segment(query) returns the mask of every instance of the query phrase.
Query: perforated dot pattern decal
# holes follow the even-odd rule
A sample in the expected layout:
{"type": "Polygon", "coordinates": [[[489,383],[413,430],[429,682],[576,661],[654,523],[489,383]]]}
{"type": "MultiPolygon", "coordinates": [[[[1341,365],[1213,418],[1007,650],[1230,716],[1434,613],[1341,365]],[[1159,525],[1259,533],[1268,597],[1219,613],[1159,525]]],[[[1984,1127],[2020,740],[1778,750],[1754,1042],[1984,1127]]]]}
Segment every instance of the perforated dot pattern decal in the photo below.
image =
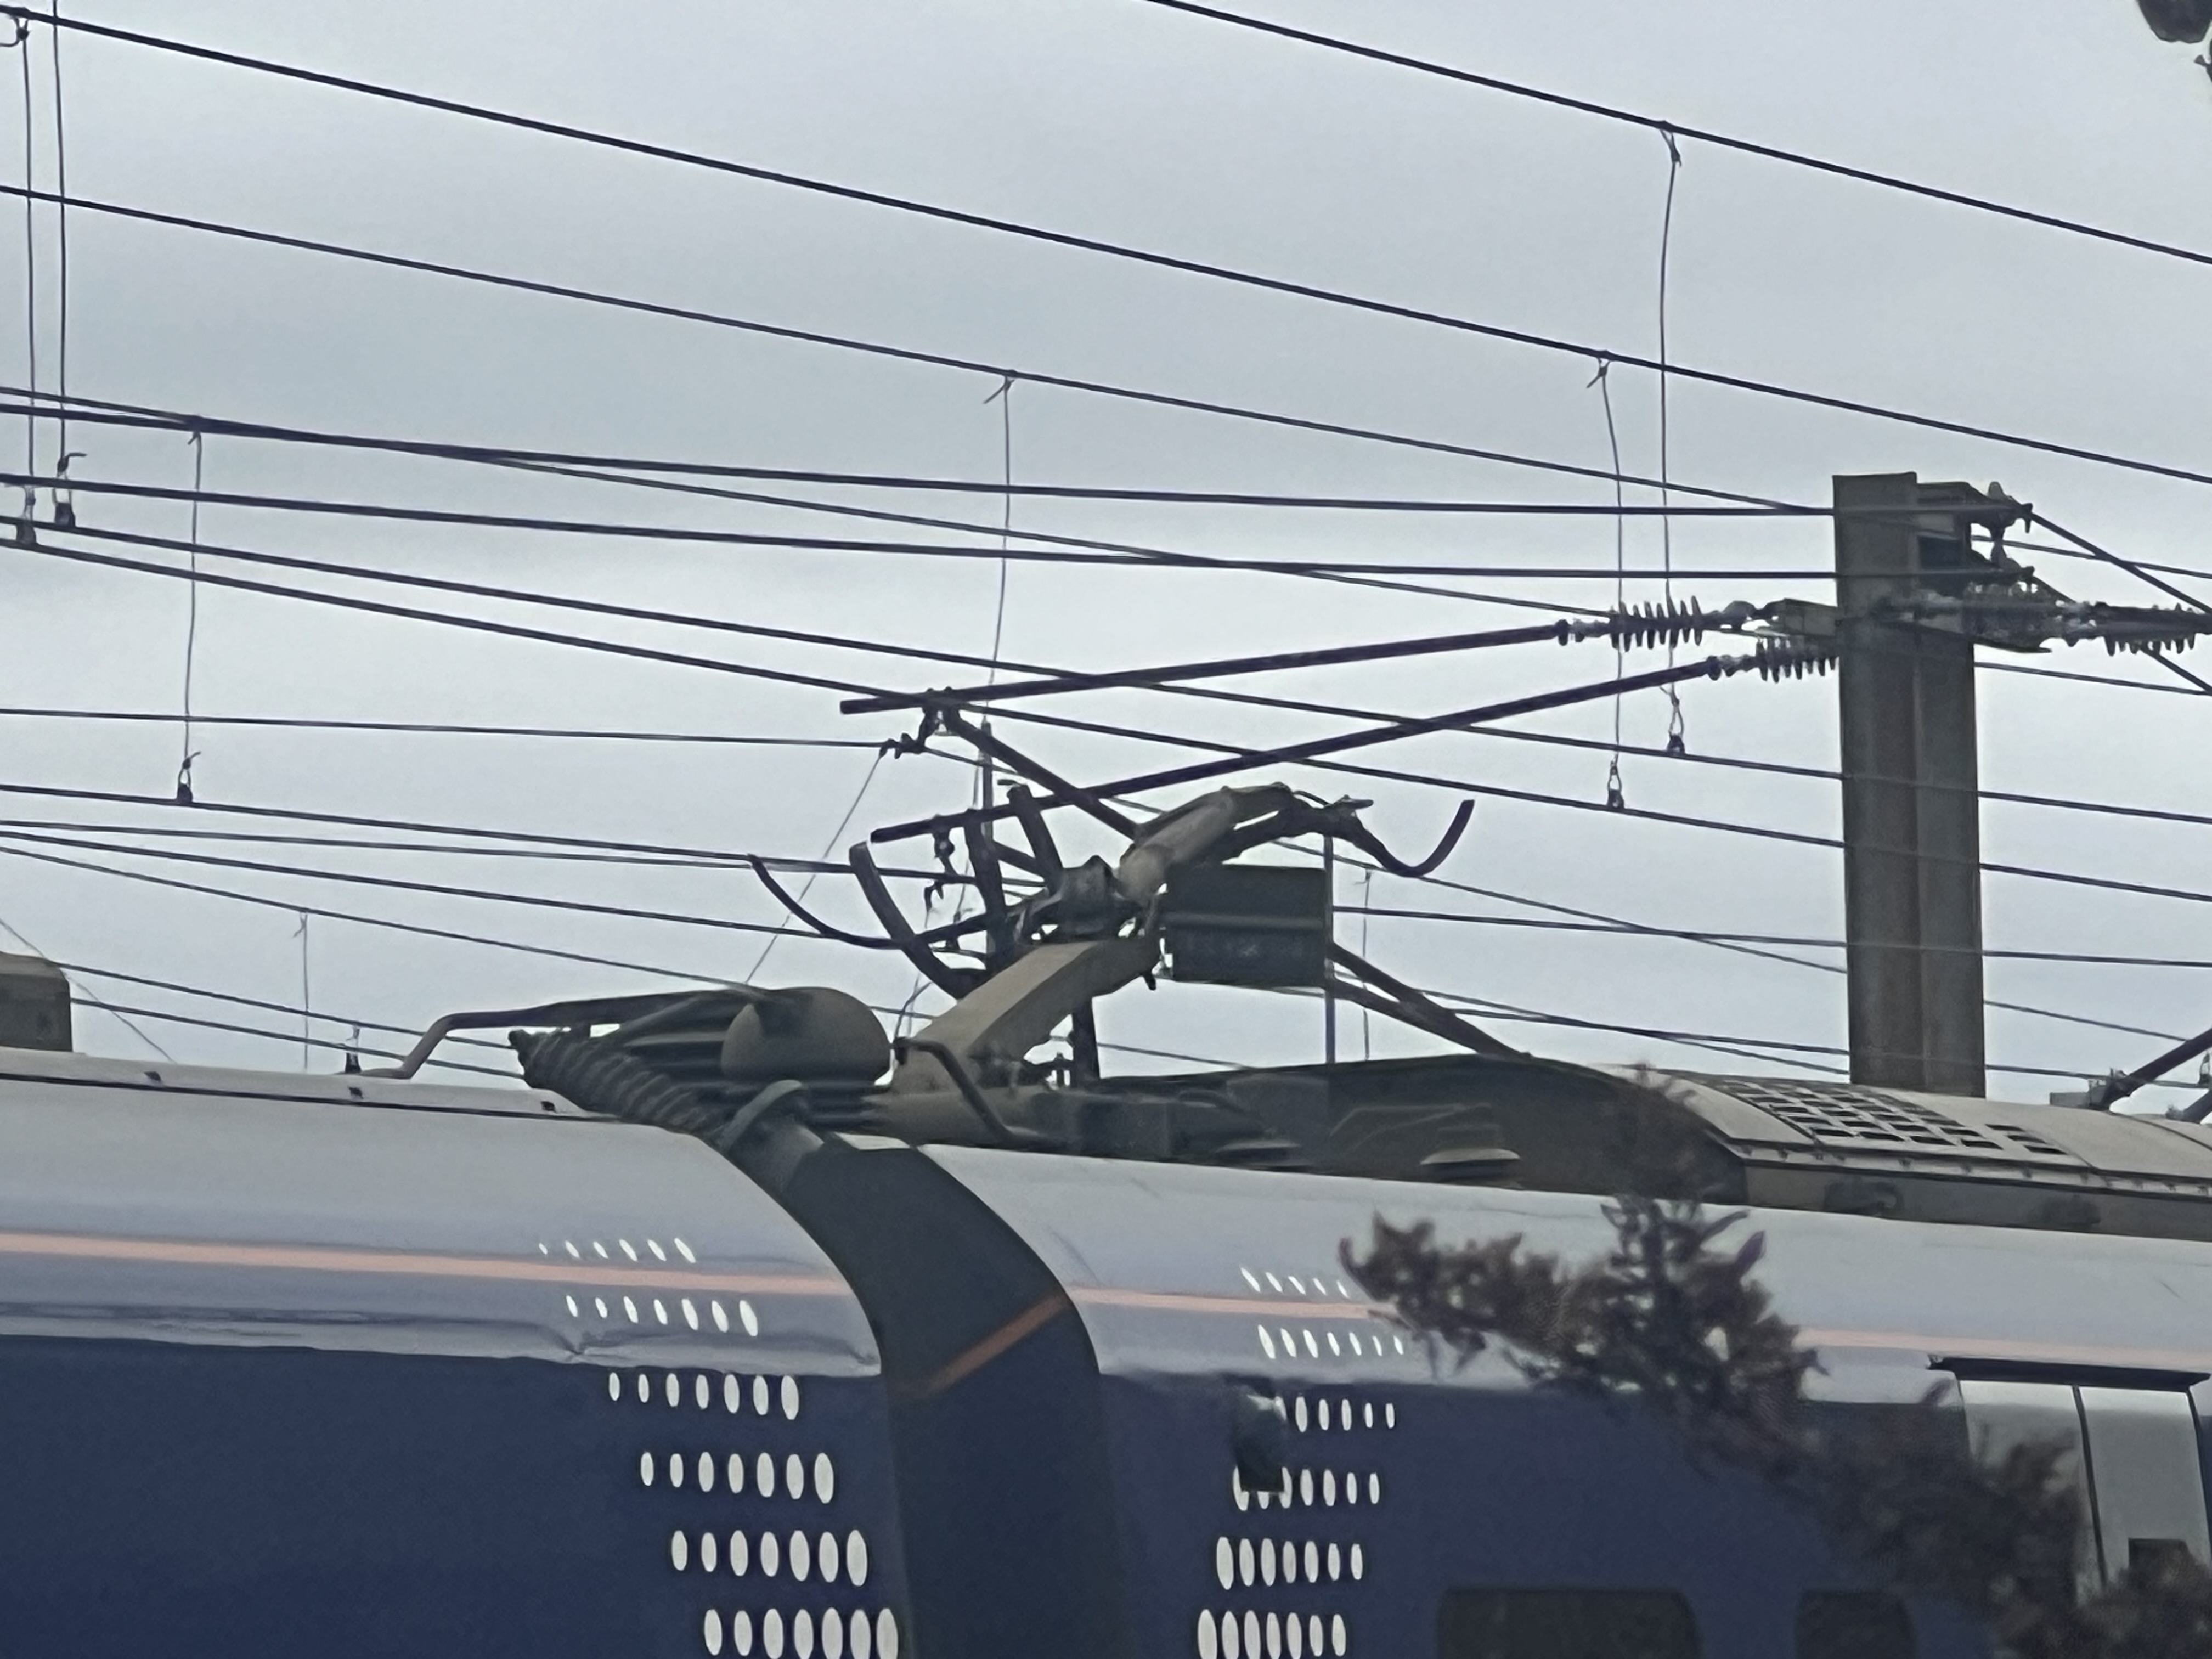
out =
{"type": "MultiPolygon", "coordinates": [[[[1192,1650],[1202,1659],[1344,1659],[1354,1642],[1358,1606],[1342,1601],[1370,1583],[1368,1539],[1356,1534],[1386,1494],[1380,1462],[1397,1420],[1395,1402],[1333,1389],[1285,1391],[1268,1401],[1291,1434],[1291,1458],[1279,1490],[1253,1491],[1232,1462],[1227,1474],[1235,1512],[1229,1530],[1206,1535],[1206,1582],[1234,1604],[1202,1606],[1191,1614],[1192,1650]],[[1301,1460],[1300,1449],[1321,1455],[1301,1460]]],[[[1334,1281],[1297,1277],[1294,1282],[1322,1295],[1334,1289],[1334,1281]]],[[[1289,1296],[1294,1275],[1273,1274],[1289,1296]]]]}
{"type": "MultiPolygon", "coordinates": [[[[838,1522],[842,1450],[836,1444],[809,1443],[808,1380],[794,1375],[621,1366],[603,1370],[589,1384],[640,1431],[632,1449],[643,1503],[673,1505],[654,1533],[660,1572],[680,1575],[697,1596],[682,1614],[703,1653],[769,1659],[898,1659],[902,1638],[897,1611],[876,1601],[854,1606],[871,1582],[871,1553],[866,1532],[838,1522]],[[719,1530],[696,1524],[724,1504],[735,1510],[719,1530]]],[[[611,1335],[623,1342],[691,1335],[695,1342],[714,1332],[734,1343],[759,1337],[763,1319],[750,1300],[678,1294],[619,1297],[611,1316],[605,1299],[592,1299],[611,1335]]],[[[633,1236],[560,1247],[570,1261],[698,1266],[698,1253],[682,1238],[633,1236]]],[[[585,1295],[569,1291],[562,1304],[574,1319],[586,1320],[585,1295]]],[[[551,1243],[538,1253],[555,1259],[551,1243]]]]}

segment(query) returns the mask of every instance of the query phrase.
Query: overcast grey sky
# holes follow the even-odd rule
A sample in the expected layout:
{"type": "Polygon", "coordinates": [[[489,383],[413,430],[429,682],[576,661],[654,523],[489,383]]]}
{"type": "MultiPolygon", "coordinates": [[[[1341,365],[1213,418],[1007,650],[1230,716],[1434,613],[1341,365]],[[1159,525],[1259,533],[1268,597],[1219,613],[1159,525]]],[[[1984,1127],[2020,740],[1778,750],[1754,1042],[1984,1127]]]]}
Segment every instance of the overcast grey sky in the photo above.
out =
{"type": "MultiPolygon", "coordinates": [[[[83,0],[73,15],[1641,355],[1653,350],[1666,150],[1657,137],[1121,0],[574,3],[83,0]]],[[[64,49],[69,185],[77,194],[998,363],[1601,466],[1608,451],[1591,363],[72,36],[64,49]]],[[[994,380],[79,214],[70,221],[71,390],[209,415],[416,437],[804,469],[996,478],[1003,438],[994,380]]],[[[1723,0],[1540,6],[1269,3],[1264,15],[1571,94],[2197,247],[2212,247],[2212,84],[2118,0],[1869,0],[1845,8],[1723,0]]],[[[2185,466],[2203,466],[2206,270],[1687,143],[1677,191],[1669,342],[1676,361],[2185,466]]],[[[199,735],[202,799],[817,856],[854,799],[869,753],[215,729],[199,735]]],[[[841,718],[832,695],[204,589],[196,695],[203,712],[889,738],[896,720],[841,718]]],[[[203,538],[963,653],[988,652],[998,568],[992,562],[686,545],[295,517],[212,507],[203,538]]],[[[1678,382],[1672,471],[1686,483],[1819,501],[1835,472],[1899,471],[2003,485],[2078,530],[2138,556],[2199,565],[2203,488],[1678,382]]],[[[1838,937],[1840,865],[1820,848],[1491,798],[1444,874],[1486,889],[1668,927],[1838,937]]],[[[1595,1022],[1840,1043],[1840,977],[1683,942],[1381,920],[1367,953],[1415,982],[1595,1022]]],[[[1504,624],[1529,612],[1278,576],[1016,563],[1004,625],[1009,661],[1091,668],[1504,624]]],[[[1018,477],[1113,486],[1596,501],[1607,485],[1016,385],[1010,418],[1018,477]]],[[[292,914],[0,856],[0,916],[58,959],[295,1003],[301,984],[292,914]]],[[[1981,704],[1987,787],[2208,812],[2207,702],[1988,673],[1981,704]]],[[[1022,501],[1021,526],[1218,554],[1587,568],[1612,563],[1613,523],[1022,501]]],[[[9,553],[0,703],[174,712],[186,626],[182,584],[9,553]]],[[[208,488],[726,529],[849,534],[853,520],[466,467],[210,439],[208,488]]],[[[412,1028],[448,1008],[645,988],[639,975],[319,920],[310,930],[315,1007],[412,1028]]],[[[751,970],[756,936],[169,864],[100,852],[81,857],[264,895],[724,978],[751,970]]],[[[777,913],[744,872],[167,842],[199,850],[758,922],[777,913]]],[[[1986,930],[1996,947],[2207,957],[2207,906],[1992,876],[1986,930]]],[[[1254,684],[1251,689],[1422,714],[1599,677],[1610,653],[1533,648],[1254,684]]],[[[1990,860],[2212,890],[2201,830],[1992,805],[1990,860]]],[[[1147,732],[1273,743],[1336,728],[1313,718],[1129,692],[1067,706],[1129,735],[1022,734],[1055,768],[1095,779],[1177,759],[1147,732]]],[[[1238,1060],[1315,1057],[1317,1014],[1283,1000],[1164,987],[1106,1010],[1109,1038],[1238,1060]]],[[[9,717],[0,780],[166,795],[179,759],[174,729],[9,717]]],[[[1990,995],[2164,1033],[2197,1030],[2212,1004],[2201,971],[1995,962],[1990,995]]],[[[1735,681],[1685,694],[1693,750],[1832,766],[1834,685],[1735,681]]],[[[1632,758],[1631,805],[1833,835],[1831,785],[1632,758]]],[[[1824,525],[1688,522],[1674,532],[1683,597],[1825,596],[1819,580],[1699,581],[1700,567],[1819,570],[1830,558],[1824,525]]],[[[1376,750],[1377,764],[1601,802],[1604,756],[1462,733],[1376,750]]],[[[873,684],[940,684],[961,672],[689,630],[591,623],[588,632],[873,684]]],[[[2154,1053],[2157,1039],[1993,1011],[1993,1060],[2094,1073],[2154,1053]]],[[[179,487],[192,475],[179,438],[78,428],[82,477],[179,487]]],[[[922,757],[878,769],[857,825],[963,804],[965,769],[922,757]]],[[[892,961],[793,940],[770,957],[767,981],[838,981],[896,1004],[911,981],[892,961]]],[[[1448,793],[1304,771],[1294,781],[1376,797],[1372,822],[1397,845],[1424,847],[1449,817],[1448,793]]],[[[1500,1025],[1547,1054],[1723,1068],[1747,1063],[1600,1030],[1500,1025]]],[[[9,819],[222,830],[228,820],[21,797],[9,819]]],[[[1612,380],[1626,466],[1656,470],[1656,386],[1624,368],[1612,380]]],[[[178,1056],[296,1066],[297,1046],[149,1024],[178,1056]]],[[[994,523],[999,501],[798,488],[787,493],[994,523]]],[[[85,523],[182,536],[185,508],[84,495],[85,523]]],[[[1609,582],[1505,579],[1441,584],[1549,603],[1607,605],[1609,582]]],[[[1378,879],[1376,905],[1534,916],[1525,906],[1378,879]]],[[[2141,603],[2158,596],[2094,567],[2031,559],[2077,595],[2141,603]]],[[[84,976],[111,1000],[283,1027],[285,1021],[84,976]]],[[[54,223],[36,224],[45,374],[54,368],[54,223]]],[[[40,184],[53,182],[47,36],[33,35],[40,184]]],[[[2148,665],[2078,650],[2054,664],[2170,687],[2148,665]]],[[[0,319],[24,314],[21,238],[0,261],[0,319]]],[[[112,1019],[84,1012],[82,1047],[147,1052],[112,1019]]],[[[1664,738],[1663,697],[1626,704],[1629,742],[1664,738]]],[[[1606,737],[1605,704],[1522,726],[1606,737]]],[[[845,922],[863,918],[849,883],[825,878],[815,897],[845,922]]],[[[21,320],[0,329],[8,380],[25,374],[21,320]]],[[[1657,567],[1659,531],[1629,528],[1631,565],[1657,567]]],[[[21,178],[21,138],[0,140],[0,173],[21,178]]],[[[2051,1079],[2012,1076],[1999,1091],[2039,1099],[2051,1079]]],[[[1376,1026],[1376,1053],[1424,1046],[1376,1026]]]]}

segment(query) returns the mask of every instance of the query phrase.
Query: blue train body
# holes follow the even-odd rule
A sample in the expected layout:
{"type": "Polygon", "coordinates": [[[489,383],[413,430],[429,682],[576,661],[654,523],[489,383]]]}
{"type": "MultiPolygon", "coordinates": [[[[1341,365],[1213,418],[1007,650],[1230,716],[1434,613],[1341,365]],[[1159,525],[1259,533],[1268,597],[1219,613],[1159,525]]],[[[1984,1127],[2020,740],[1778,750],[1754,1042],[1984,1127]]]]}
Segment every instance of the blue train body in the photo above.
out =
{"type": "MultiPolygon", "coordinates": [[[[1953,1610],[1889,1602],[1800,1515],[1745,1475],[1694,1468],[1673,1438],[1635,1412],[1531,1391],[1502,1363],[1458,1365],[1408,1336],[1357,1290],[1338,1255],[1379,1216],[1587,1257],[1611,1238],[1597,1196],[901,1141],[853,1132],[765,1183],[696,1138],[594,1115],[545,1091],[455,1089],[374,1079],[291,1079],[13,1052],[0,1061],[0,1650],[20,1655],[672,1656],[921,1659],[1968,1659],[1987,1646],[1953,1610]]],[[[1871,1411],[1948,1389],[1961,1437],[2058,1401],[2084,1423],[2106,1558],[2160,1539],[2203,1551],[2204,1481],[2193,1417],[2212,1366],[2212,1244],[1763,1208],[1767,1282],[1821,1356],[1821,1410],[1871,1411]],[[2159,1448],[2186,1447],[2195,1530],[2157,1491],[2159,1448]],[[2114,1389],[2162,1405],[2140,1419],[2112,1416],[2114,1389]],[[2151,1447],[2140,1493],[2115,1446],[2151,1447]]]]}
{"type": "Polygon", "coordinates": [[[294,1079],[22,1055],[0,1089],[0,1646],[12,1655],[678,1655],[752,1650],[897,1658],[908,1616],[884,1394],[866,1317],[834,1269],[782,1210],[699,1142],[586,1115],[548,1096],[331,1079],[294,1079]]]}

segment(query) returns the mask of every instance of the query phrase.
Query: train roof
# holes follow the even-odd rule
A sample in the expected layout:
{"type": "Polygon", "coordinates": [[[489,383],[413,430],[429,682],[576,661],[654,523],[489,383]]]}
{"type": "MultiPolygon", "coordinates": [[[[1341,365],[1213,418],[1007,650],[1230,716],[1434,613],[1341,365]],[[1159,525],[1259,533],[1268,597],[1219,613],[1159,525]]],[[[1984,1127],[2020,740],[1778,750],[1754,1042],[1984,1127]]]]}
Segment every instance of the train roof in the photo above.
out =
{"type": "Polygon", "coordinates": [[[701,1141],[587,1112],[548,1091],[125,1062],[55,1052],[0,1049],[1,1325],[9,1332],[586,1362],[869,1374],[878,1364],[874,1343],[859,1305],[818,1245],[775,1200],[701,1141]]]}
{"type": "MultiPolygon", "coordinates": [[[[1585,1195],[1493,1188],[1423,1188],[1349,1177],[1285,1174],[1278,1185],[1236,1170],[1117,1164],[976,1148],[933,1148],[927,1153],[1012,1225],[1066,1288],[1105,1369],[1135,1373],[1262,1367],[1328,1384],[1435,1379],[1460,1374],[1453,1361],[1399,1334],[1378,1340],[1365,1296],[1334,1254],[1338,1240],[1363,1250],[1376,1221],[1431,1224],[1445,1245],[1519,1235],[1530,1249],[1581,1261],[1603,1255],[1615,1242],[1601,1204],[1585,1195]]],[[[1821,1360],[1818,1396],[1908,1402],[1926,1393],[1935,1363],[1960,1374],[2015,1375],[2051,1368],[2169,1376],[2185,1387],[2212,1376],[2212,1251],[2191,1241],[2089,1237],[1903,1221],[1873,1226],[1859,1218],[1752,1207],[1741,1229],[1766,1237],[1759,1276],[1821,1360]]],[[[1510,1369],[1498,1365],[1464,1377],[1473,1384],[1512,1385],[1510,1369]]]]}
{"type": "MultiPolygon", "coordinates": [[[[1447,1240],[1512,1235],[1577,1259],[1609,1243],[1601,1201],[1691,1144],[1709,1196],[1744,1203],[1770,1243],[1763,1273],[1824,1361],[1823,1394],[1863,1400],[1916,1398],[1936,1358],[1954,1368],[2114,1367],[2197,1380],[2211,1374],[2212,1132],[2162,1120],[1792,1080],[1583,1068],[1472,1056],[1339,1066],[1336,1123],[1370,1152],[1334,1172],[931,1141],[852,1127],[832,1131],[854,1150],[926,1158],[1012,1229],[1066,1290],[1104,1369],[1135,1372],[1284,1368],[1318,1382],[1437,1376],[1434,1356],[1382,1328],[1333,1252],[1382,1219],[1433,1222],[1447,1240]],[[1530,1152],[1519,1176],[1472,1182],[1373,1155],[1377,1113],[1394,1109],[1449,1144],[1476,1120],[1530,1152]]],[[[0,1251],[11,1263],[0,1322],[12,1330],[642,1364],[872,1372],[877,1343],[847,1282],[800,1220],[702,1139],[607,1116],[548,1090],[272,1073],[0,1048],[0,1251]]],[[[1297,1070],[1164,1081],[1290,1094],[1310,1107],[1313,1077],[1297,1070]]]]}
{"type": "Polygon", "coordinates": [[[1631,1192],[1889,1219],[2212,1242],[2212,1130],[2192,1121],[2081,1108],[2008,1103],[1836,1082],[1581,1066],[1501,1048],[1425,1058],[1117,1078],[1059,1073],[1027,1058],[1068,1007],[1143,970],[1148,944],[1118,939],[1041,945],[896,1045],[862,1004],[828,988],[665,994],[446,1017],[428,1031],[404,1067],[417,1066],[451,1030],[514,1024],[526,1085],[456,1085],[380,1073],[290,1074],[104,1059],[43,1048],[0,1048],[0,1111],[65,1096],[93,1119],[155,1106],[162,1137],[213,1139],[248,1105],[379,1109],[416,1121],[527,1117],[602,1129],[618,1119],[717,1133],[725,1152],[780,1115],[822,1131],[886,1135],[918,1146],[973,1145],[1123,1160],[1601,1194],[1631,1192]],[[173,1109],[191,1103],[188,1130],[173,1109]]]}

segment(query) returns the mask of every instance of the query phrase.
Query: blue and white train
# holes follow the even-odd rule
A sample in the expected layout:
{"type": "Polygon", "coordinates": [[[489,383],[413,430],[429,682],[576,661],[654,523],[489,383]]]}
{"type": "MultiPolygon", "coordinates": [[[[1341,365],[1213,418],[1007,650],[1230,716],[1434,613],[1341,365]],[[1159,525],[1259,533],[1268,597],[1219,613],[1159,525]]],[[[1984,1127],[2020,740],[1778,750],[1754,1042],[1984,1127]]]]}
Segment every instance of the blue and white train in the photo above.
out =
{"type": "Polygon", "coordinates": [[[1745,1476],[1694,1470],[1666,1433],[1635,1415],[1528,1391],[1503,1366],[1439,1361],[1360,1293],[1339,1260],[1378,1216],[1585,1256],[1608,1244],[1601,1195],[1692,1164],[1704,1191],[1753,1206],[1771,1244],[1763,1275],[1820,1355],[1820,1395],[1846,1412],[1950,1391],[1961,1437],[2060,1437],[2094,1522],[2081,1573],[2093,1584],[2149,1549],[2209,1559],[2200,1410],[2212,1401],[2212,1133],[2189,1123],[1833,1085],[1597,1071],[1504,1054],[1125,1081],[1047,1077],[1018,1055],[1064,1009],[1024,1000],[1015,973],[989,981],[893,1059],[873,1019],[836,993],[745,993],[525,1012],[527,1087],[458,1087],[382,1075],[293,1076],[0,1049],[0,1650],[12,1656],[601,1659],[1965,1659],[1990,1650],[1954,1609],[1896,1601],[1830,1551],[1815,1526],[1745,1476]]]}

